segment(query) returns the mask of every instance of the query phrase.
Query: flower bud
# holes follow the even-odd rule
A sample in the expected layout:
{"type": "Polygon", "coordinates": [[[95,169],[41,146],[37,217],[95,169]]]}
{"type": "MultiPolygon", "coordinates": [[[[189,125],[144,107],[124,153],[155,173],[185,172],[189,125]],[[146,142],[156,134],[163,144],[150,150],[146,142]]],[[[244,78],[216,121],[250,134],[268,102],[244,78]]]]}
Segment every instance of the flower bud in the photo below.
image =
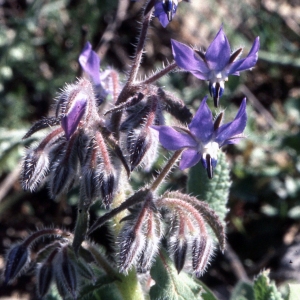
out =
{"type": "Polygon", "coordinates": [[[23,244],[19,244],[14,246],[9,250],[6,260],[6,267],[4,272],[4,276],[5,284],[7,284],[12,281],[18,276],[28,267],[30,260],[30,251],[28,247],[27,247],[23,244]]]}
{"type": "Polygon", "coordinates": [[[78,125],[86,110],[87,102],[87,98],[82,95],[78,94],[80,95],[77,95],[73,101],[73,102],[66,115],[62,118],[61,123],[62,127],[65,131],[66,139],[69,140],[71,136],[75,131],[76,130],[78,125]]]}
{"type": "Polygon", "coordinates": [[[49,160],[48,153],[39,149],[30,150],[30,152],[25,156],[22,168],[21,177],[22,186],[24,190],[28,190],[33,191],[39,186],[41,182],[46,176],[49,172],[49,160]]]}
{"type": "Polygon", "coordinates": [[[40,263],[37,268],[37,294],[39,298],[40,298],[44,297],[47,293],[51,284],[53,276],[53,267],[51,263],[48,263],[47,261],[43,263],[40,263]]]}
{"type": "Polygon", "coordinates": [[[64,246],[56,256],[56,258],[53,263],[54,269],[54,274],[57,286],[60,293],[63,297],[65,292],[69,294],[75,299],[77,299],[78,278],[77,274],[77,270],[73,262],[69,256],[68,252],[69,250],[67,246],[64,246]]]}
{"type": "Polygon", "coordinates": [[[179,275],[180,272],[183,268],[185,262],[187,251],[188,245],[187,240],[183,239],[182,240],[178,240],[175,246],[174,259],[175,266],[179,275]]]}
{"type": "Polygon", "coordinates": [[[65,143],[61,151],[57,156],[54,162],[50,172],[50,180],[49,185],[51,197],[54,198],[66,191],[71,187],[75,179],[77,174],[78,158],[77,156],[76,141],[78,137],[77,135],[73,135],[71,139],[65,143]]]}
{"type": "Polygon", "coordinates": [[[207,266],[209,262],[213,252],[213,244],[211,240],[211,239],[206,236],[201,236],[199,237],[194,239],[192,246],[192,263],[193,269],[197,277],[201,276],[204,273],[207,266]]]}
{"type": "Polygon", "coordinates": [[[49,156],[56,147],[55,145],[62,135],[62,129],[58,128],[46,136],[35,149],[30,150],[25,157],[24,160],[21,173],[21,180],[23,189],[33,191],[38,187],[44,178],[48,175],[50,162],[49,156]]]}

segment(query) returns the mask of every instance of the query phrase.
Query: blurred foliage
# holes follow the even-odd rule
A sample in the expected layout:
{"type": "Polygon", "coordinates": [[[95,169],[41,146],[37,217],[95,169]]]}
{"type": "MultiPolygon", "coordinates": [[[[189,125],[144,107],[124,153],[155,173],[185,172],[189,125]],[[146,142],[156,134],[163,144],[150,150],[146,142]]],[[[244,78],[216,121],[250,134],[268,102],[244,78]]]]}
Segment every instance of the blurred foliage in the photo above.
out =
{"type": "MultiPolygon", "coordinates": [[[[299,243],[300,197],[300,163],[299,159],[300,145],[300,68],[299,55],[300,41],[299,6],[296,1],[257,0],[201,1],[193,0],[191,4],[183,3],[179,7],[177,16],[165,30],[154,18],[143,66],[143,75],[148,74],[167,60],[172,60],[169,38],[206,48],[222,23],[233,49],[245,45],[244,56],[248,53],[253,39],[259,34],[261,42],[260,60],[252,72],[245,72],[239,77],[231,77],[226,84],[225,94],[221,100],[228,119],[235,115],[237,109],[229,103],[239,104],[245,95],[248,100],[247,110],[248,114],[247,139],[237,145],[224,149],[231,168],[232,185],[228,205],[228,241],[238,256],[249,277],[259,273],[262,268],[271,267],[270,277],[282,283],[287,279],[282,274],[283,268],[288,268],[282,262],[289,247],[299,243]]],[[[80,74],[77,59],[85,41],[90,40],[94,46],[98,44],[107,27],[114,19],[118,0],[90,0],[86,1],[72,0],[50,1],[42,0],[2,0],[0,10],[0,193],[6,178],[16,169],[26,146],[34,140],[22,141],[22,137],[32,122],[48,114],[57,92],[67,82],[72,82],[80,74]]],[[[1,235],[0,255],[12,243],[24,235],[26,229],[33,230],[36,226],[57,224],[72,228],[75,216],[74,195],[60,199],[59,203],[49,199],[47,189],[31,195],[21,193],[20,186],[16,177],[5,195],[0,211],[1,235]]],[[[102,68],[111,65],[125,72],[129,63],[128,57],[133,54],[138,28],[137,20],[141,3],[130,3],[127,17],[119,27],[101,64],[102,68]]],[[[208,92],[207,84],[187,73],[175,72],[158,83],[184,100],[192,110],[196,110],[201,100],[208,92]]],[[[203,279],[214,291],[218,299],[230,299],[229,294],[238,280],[237,274],[233,272],[229,260],[218,257],[203,279]]],[[[18,285],[1,290],[0,295],[11,295],[16,289],[21,295],[34,293],[29,277],[24,277],[18,285]]],[[[176,170],[170,177],[164,189],[185,188],[186,176],[176,170]]],[[[132,175],[137,188],[156,174],[154,170],[142,176],[132,175]]],[[[248,283],[239,285],[233,290],[237,296],[243,290],[252,295],[248,283]]],[[[290,295],[298,288],[291,285],[290,295]]],[[[299,275],[290,280],[300,281],[299,275]]],[[[157,169],[164,159],[159,158],[157,169]]]]}

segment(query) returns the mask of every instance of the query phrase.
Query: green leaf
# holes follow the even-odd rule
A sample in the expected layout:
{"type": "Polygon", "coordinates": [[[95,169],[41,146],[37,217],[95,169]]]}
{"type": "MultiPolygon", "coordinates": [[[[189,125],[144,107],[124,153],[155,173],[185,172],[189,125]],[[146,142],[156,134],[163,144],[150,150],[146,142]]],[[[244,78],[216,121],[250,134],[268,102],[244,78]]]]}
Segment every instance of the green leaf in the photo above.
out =
{"type": "Polygon", "coordinates": [[[110,298],[111,299],[118,300],[122,300],[122,297],[121,297],[117,288],[114,284],[111,284],[116,280],[111,278],[106,275],[102,275],[102,276],[98,278],[95,284],[90,284],[86,285],[80,290],[80,294],[79,299],[86,300],[90,299],[91,300],[109,299],[105,296],[109,290],[110,298]]]}
{"type": "Polygon", "coordinates": [[[228,200],[229,193],[229,189],[231,185],[230,176],[229,177],[230,170],[228,164],[226,160],[226,155],[220,151],[218,158],[218,162],[216,167],[214,171],[214,175],[212,179],[208,178],[206,171],[200,163],[190,169],[189,171],[187,187],[189,192],[196,196],[197,198],[202,200],[208,203],[210,207],[216,212],[225,225],[224,221],[227,211],[226,205],[228,200]]]}
{"type": "Polygon", "coordinates": [[[300,291],[300,284],[288,284],[289,292],[288,298],[285,300],[295,300],[299,299],[300,291]]]}
{"type": "Polygon", "coordinates": [[[269,271],[263,271],[254,281],[254,290],[255,300],[283,300],[283,298],[281,294],[277,289],[275,283],[270,281],[269,276],[269,271]]]}
{"type": "Polygon", "coordinates": [[[230,300],[254,300],[254,293],[253,286],[252,284],[248,282],[240,281],[235,287],[232,293],[230,300]]]}
{"type": "Polygon", "coordinates": [[[157,300],[161,299],[176,300],[197,300],[201,299],[206,300],[217,300],[211,291],[199,281],[195,279],[195,280],[189,275],[182,272],[178,274],[176,269],[165,250],[161,250],[159,255],[156,260],[156,261],[151,270],[151,276],[155,281],[155,285],[151,287],[150,292],[150,299],[157,300]]]}

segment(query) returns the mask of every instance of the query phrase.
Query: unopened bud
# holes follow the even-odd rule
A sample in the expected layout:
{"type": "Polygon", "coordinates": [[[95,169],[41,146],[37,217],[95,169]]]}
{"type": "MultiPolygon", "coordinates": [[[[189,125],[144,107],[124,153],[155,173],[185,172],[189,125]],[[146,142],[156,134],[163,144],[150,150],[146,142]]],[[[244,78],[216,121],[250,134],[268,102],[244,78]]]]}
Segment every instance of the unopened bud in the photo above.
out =
{"type": "Polygon", "coordinates": [[[49,169],[49,160],[48,153],[42,150],[34,149],[29,152],[25,157],[23,164],[21,175],[21,180],[23,189],[26,190],[34,191],[45,177],[48,173],[49,169]]]}
{"type": "Polygon", "coordinates": [[[200,236],[202,237],[197,238],[193,241],[192,250],[192,261],[193,269],[196,275],[197,276],[201,276],[204,272],[210,260],[213,250],[213,246],[212,242],[209,238],[205,236],[200,236]]]}
{"type": "Polygon", "coordinates": [[[182,269],[183,269],[186,257],[188,245],[186,240],[185,239],[183,240],[178,240],[175,246],[174,259],[175,266],[177,270],[178,274],[179,274],[182,269]]]}
{"type": "Polygon", "coordinates": [[[65,290],[66,291],[74,298],[72,299],[77,299],[77,290],[78,284],[77,271],[74,265],[74,264],[70,258],[68,252],[69,251],[67,247],[63,247],[59,253],[58,253],[54,262],[54,274],[56,281],[58,289],[63,294],[65,290]]]}
{"type": "Polygon", "coordinates": [[[115,185],[115,178],[114,174],[107,174],[103,173],[101,174],[100,175],[100,189],[104,206],[107,207],[109,207],[112,202],[113,198],[114,191],[115,185]]]}
{"type": "Polygon", "coordinates": [[[37,294],[39,298],[40,298],[44,297],[47,293],[51,284],[53,276],[53,268],[51,263],[46,262],[38,265],[37,270],[37,294]]]}
{"type": "Polygon", "coordinates": [[[62,128],[63,128],[65,132],[66,137],[67,141],[75,131],[76,130],[78,125],[86,110],[87,102],[87,98],[84,97],[84,95],[78,94],[73,101],[71,106],[61,121],[62,128]]]}
{"type": "Polygon", "coordinates": [[[6,260],[6,267],[4,272],[4,276],[5,284],[7,284],[13,280],[18,276],[26,269],[29,264],[30,260],[30,252],[28,246],[27,248],[24,244],[20,244],[12,247],[9,251],[6,260]]]}

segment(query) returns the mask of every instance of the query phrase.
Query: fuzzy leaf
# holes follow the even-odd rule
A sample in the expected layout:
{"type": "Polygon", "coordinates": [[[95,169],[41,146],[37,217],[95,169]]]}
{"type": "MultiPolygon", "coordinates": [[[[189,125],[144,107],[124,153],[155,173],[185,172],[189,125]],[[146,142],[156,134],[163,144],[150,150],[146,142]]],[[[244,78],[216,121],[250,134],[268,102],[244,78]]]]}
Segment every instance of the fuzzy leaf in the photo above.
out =
{"type": "Polygon", "coordinates": [[[95,283],[96,284],[90,284],[86,285],[82,288],[80,292],[79,299],[86,300],[90,299],[91,300],[95,300],[106,299],[106,298],[102,296],[105,295],[105,290],[109,290],[111,294],[109,295],[113,298],[110,299],[115,299],[117,300],[122,298],[118,294],[117,290],[116,286],[112,284],[115,280],[105,275],[103,275],[99,277],[95,283]],[[119,296],[118,298],[117,295],[119,296]]]}
{"type": "Polygon", "coordinates": [[[217,300],[210,291],[206,292],[206,289],[202,287],[200,282],[195,280],[190,276],[183,272],[179,274],[165,251],[161,250],[159,255],[156,260],[151,270],[151,276],[155,281],[155,285],[152,286],[150,290],[150,299],[185,300],[201,299],[208,300],[217,300]],[[200,296],[201,292],[204,294],[200,296]]]}
{"type": "Polygon", "coordinates": [[[208,203],[211,209],[215,211],[223,222],[223,225],[225,225],[224,221],[227,211],[226,205],[228,200],[229,193],[229,189],[231,185],[230,176],[229,177],[230,170],[228,164],[226,160],[226,155],[220,151],[218,158],[218,162],[216,167],[214,171],[214,177],[211,179],[208,178],[206,169],[199,163],[193,167],[189,171],[188,182],[187,184],[188,192],[193,194],[198,198],[208,203]]]}
{"type": "Polygon", "coordinates": [[[232,293],[230,300],[255,300],[254,297],[253,284],[252,284],[248,282],[240,281],[235,287],[232,293]]]}
{"type": "Polygon", "coordinates": [[[283,300],[283,298],[281,294],[277,289],[275,283],[270,281],[269,276],[269,271],[263,271],[254,281],[254,292],[255,300],[283,300]]]}

